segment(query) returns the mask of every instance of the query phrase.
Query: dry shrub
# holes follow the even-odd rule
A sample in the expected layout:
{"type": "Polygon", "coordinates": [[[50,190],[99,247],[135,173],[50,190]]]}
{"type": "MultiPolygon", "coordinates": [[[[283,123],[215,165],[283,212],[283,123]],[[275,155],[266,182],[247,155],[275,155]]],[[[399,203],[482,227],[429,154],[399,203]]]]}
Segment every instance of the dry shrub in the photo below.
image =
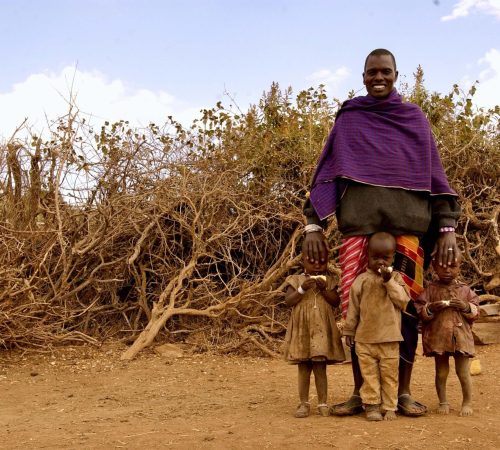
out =
{"type": "MultiPolygon", "coordinates": [[[[284,306],[281,285],[286,275],[297,270],[302,224],[302,203],[319,152],[331,126],[337,104],[328,101],[322,88],[301,92],[294,101],[290,90],[282,91],[274,84],[258,105],[241,115],[220,105],[205,111],[189,130],[171,119],[161,128],[153,124],[144,130],[132,130],[125,121],[104,125],[97,134],[72,111],[55,126],[50,138],[12,139],[0,149],[2,247],[0,254],[0,342],[6,347],[37,347],[43,349],[62,342],[79,341],[97,344],[112,337],[134,342],[122,358],[129,359],[159,336],[165,340],[187,342],[202,350],[258,352],[277,355],[289,312],[284,306]]],[[[494,251],[498,238],[498,127],[498,112],[463,112],[454,96],[427,95],[418,77],[414,88],[406,93],[423,107],[434,126],[445,166],[465,208],[459,231],[466,256],[463,278],[483,294],[498,295],[498,256],[494,251]]],[[[327,234],[333,250],[339,244],[339,235],[333,222],[327,234]]]]}

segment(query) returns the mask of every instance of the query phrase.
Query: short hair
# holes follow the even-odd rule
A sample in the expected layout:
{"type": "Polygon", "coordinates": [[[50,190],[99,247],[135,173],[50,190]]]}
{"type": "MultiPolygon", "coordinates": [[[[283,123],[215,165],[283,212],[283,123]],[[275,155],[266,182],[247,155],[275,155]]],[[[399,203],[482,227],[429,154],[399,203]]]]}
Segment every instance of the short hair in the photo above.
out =
{"type": "Polygon", "coordinates": [[[396,251],[396,239],[392,234],[385,232],[377,232],[373,234],[369,237],[369,239],[368,244],[370,249],[370,243],[376,241],[385,242],[390,243],[394,251],[396,251]]]}
{"type": "Polygon", "coordinates": [[[396,70],[397,72],[397,67],[395,58],[393,54],[393,53],[386,49],[382,48],[377,48],[369,53],[365,60],[365,62],[363,72],[366,68],[366,67],[368,60],[370,56],[374,56],[389,55],[391,58],[393,62],[395,72],[396,70]]]}

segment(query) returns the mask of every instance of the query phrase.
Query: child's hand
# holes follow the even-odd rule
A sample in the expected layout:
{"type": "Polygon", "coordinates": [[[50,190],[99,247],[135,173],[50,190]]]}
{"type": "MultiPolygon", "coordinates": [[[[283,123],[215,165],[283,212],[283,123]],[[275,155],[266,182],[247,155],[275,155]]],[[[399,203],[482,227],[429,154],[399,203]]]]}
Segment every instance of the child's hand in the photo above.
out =
{"type": "Polygon", "coordinates": [[[316,280],[309,277],[307,277],[307,279],[303,282],[301,286],[304,291],[306,291],[316,286],[316,280]]]}
{"type": "Polygon", "coordinates": [[[322,278],[316,278],[315,280],[317,288],[321,291],[325,290],[326,288],[326,280],[322,278]]]}
{"type": "Polygon", "coordinates": [[[449,306],[453,308],[455,308],[461,311],[462,312],[467,312],[470,310],[470,306],[468,302],[454,298],[453,297],[450,301],[449,306]]]}
{"type": "Polygon", "coordinates": [[[384,281],[385,282],[389,281],[392,275],[393,269],[391,266],[381,266],[378,270],[384,281]]]}
{"type": "Polygon", "coordinates": [[[348,346],[350,348],[354,346],[354,336],[351,336],[349,335],[345,337],[345,342],[347,347],[348,346]]]}
{"type": "Polygon", "coordinates": [[[438,301],[430,303],[427,304],[427,309],[433,314],[439,312],[444,309],[449,307],[450,305],[449,300],[444,300],[442,301],[438,301]]]}

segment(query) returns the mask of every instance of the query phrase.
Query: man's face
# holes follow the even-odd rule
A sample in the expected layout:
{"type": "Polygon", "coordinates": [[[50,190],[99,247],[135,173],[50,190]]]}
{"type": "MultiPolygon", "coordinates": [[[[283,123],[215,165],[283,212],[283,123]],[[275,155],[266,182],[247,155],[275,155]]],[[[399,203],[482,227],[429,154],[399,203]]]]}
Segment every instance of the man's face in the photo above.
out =
{"type": "Polygon", "coordinates": [[[368,58],[363,76],[363,82],[366,87],[368,94],[377,98],[384,98],[388,96],[392,90],[399,74],[395,69],[394,64],[390,55],[373,55],[368,58]]]}

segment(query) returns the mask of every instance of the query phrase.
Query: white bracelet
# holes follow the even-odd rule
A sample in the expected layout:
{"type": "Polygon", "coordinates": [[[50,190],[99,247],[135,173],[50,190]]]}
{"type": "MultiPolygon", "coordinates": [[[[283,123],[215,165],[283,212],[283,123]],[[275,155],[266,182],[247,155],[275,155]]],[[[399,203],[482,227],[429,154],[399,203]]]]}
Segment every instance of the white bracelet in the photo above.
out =
{"type": "Polygon", "coordinates": [[[304,228],[304,233],[317,232],[322,232],[323,230],[323,229],[320,225],[314,224],[307,224],[304,228]]]}
{"type": "Polygon", "coordinates": [[[299,286],[297,290],[297,291],[300,295],[304,295],[305,293],[305,292],[302,287],[303,286],[299,286]]]}

